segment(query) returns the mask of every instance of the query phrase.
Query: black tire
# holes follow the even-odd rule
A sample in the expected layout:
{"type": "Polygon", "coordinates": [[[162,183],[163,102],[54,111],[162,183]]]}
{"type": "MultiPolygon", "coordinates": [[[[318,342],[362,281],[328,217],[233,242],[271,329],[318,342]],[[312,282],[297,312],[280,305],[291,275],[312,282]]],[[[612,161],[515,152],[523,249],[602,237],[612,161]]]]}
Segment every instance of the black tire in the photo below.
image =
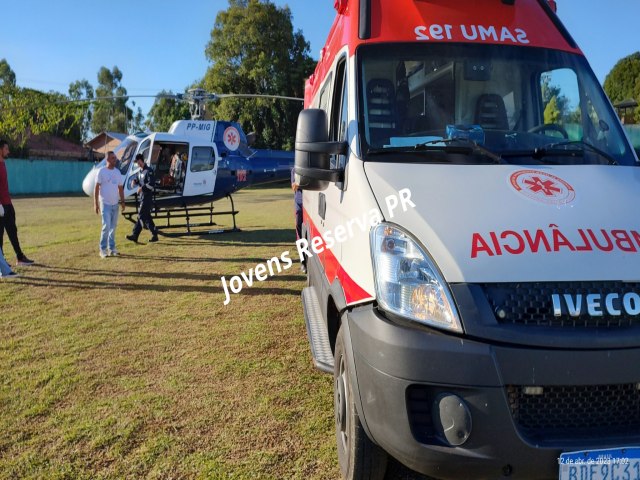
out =
{"type": "Polygon", "coordinates": [[[360,421],[354,402],[348,368],[349,354],[344,347],[344,328],[341,327],[338,333],[335,348],[334,377],[334,412],[336,428],[338,459],[342,475],[345,480],[382,480],[385,475],[387,463],[387,453],[371,441],[365,432],[360,421]]]}

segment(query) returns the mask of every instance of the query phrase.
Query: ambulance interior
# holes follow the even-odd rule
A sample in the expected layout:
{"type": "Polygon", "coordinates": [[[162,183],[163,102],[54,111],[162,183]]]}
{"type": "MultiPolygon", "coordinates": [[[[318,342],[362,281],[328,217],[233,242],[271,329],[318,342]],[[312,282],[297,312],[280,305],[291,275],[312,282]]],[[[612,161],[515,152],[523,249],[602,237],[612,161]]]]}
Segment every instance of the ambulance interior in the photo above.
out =
{"type": "MultiPolygon", "coordinates": [[[[540,48],[501,45],[443,44],[377,44],[361,46],[357,53],[361,95],[359,100],[361,133],[366,142],[362,147],[365,158],[382,160],[381,151],[391,149],[408,153],[416,151],[416,145],[437,157],[439,148],[446,157],[446,147],[456,143],[481,145],[510,163],[609,164],[634,165],[635,159],[612,108],[583,56],[540,48]]],[[[471,154],[442,159],[448,162],[486,162],[495,161],[475,149],[471,154]]]]}

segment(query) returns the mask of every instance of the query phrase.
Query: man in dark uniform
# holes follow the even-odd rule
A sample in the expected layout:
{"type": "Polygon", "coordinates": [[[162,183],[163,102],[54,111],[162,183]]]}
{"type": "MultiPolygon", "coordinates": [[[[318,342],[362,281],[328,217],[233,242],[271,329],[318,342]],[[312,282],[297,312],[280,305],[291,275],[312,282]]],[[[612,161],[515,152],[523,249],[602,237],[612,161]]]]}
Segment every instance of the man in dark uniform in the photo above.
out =
{"type": "Polygon", "coordinates": [[[152,168],[146,165],[142,154],[137,154],[135,160],[140,169],[134,183],[138,185],[138,191],[140,202],[138,218],[131,235],[125,236],[129,241],[137,242],[139,235],[144,227],[151,231],[152,237],[149,242],[158,242],[158,230],[153,221],[151,214],[152,203],[154,187],[154,173],[152,168]]]}

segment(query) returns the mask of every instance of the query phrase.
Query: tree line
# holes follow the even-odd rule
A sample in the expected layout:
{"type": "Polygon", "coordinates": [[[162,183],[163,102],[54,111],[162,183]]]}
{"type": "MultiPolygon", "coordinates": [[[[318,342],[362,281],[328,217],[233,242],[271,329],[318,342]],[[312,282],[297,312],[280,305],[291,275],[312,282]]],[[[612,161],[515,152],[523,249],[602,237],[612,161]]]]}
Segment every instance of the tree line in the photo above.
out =
{"type": "MultiPolygon", "coordinates": [[[[128,105],[127,89],[123,85],[123,72],[116,66],[99,68],[95,88],[86,78],[69,84],[68,94],[45,92],[17,86],[15,73],[3,58],[0,63],[0,136],[10,139],[16,150],[24,149],[30,134],[51,133],[78,143],[86,141],[89,135],[107,131],[131,133],[144,130],[166,132],[175,120],[190,118],[188,105],[169,96],[174,92],[162,90],[145,118],[139,106],[135,111],[128,105]]],[[[290,8],[276,6],[268,0],[229,0],[228,8],[217,13],[204,54],[210,65],[201,80],[185,87],[185,91],[195,87],[218,93],[268,94],[298,97],[304,96],[304,80],[313,72],[315,61],[309,56],[309,45],[300,30],[294,32],[290,8]]],[[[208,105],[206,118],[218,118],[238,121],[246,132],[257,132],[257,147],[280,149],[293,149],[297,116],[301,108],[300,103],[269,99],[244,99],[230,98],[208,105]]],[[[605,79],[604,88],[613,104],[630,98],[640,102],[640,51],[620,60],[605,79]]],[[[551,120],[567,109],[567,101],[551,85],[547,85],[545,119],[551,120]]],[[[631,112],[634,121],[640,123],[640,107],[631,112]]]]}
{"type": "MultiPolygon", "coordinates": [[[[70,83],[67,93],[45,92],[16,85],[16,75],[5,58],[0,63],[0,137],[9,139],[16,153],[26,155],[27,140],[33,134],[50,133],[77,143],[84,143],[93,135],[106,131],[133,133],[140,131],[167,131],[175,120],[190,119],[188,104],[170,97],[174,92],[162,90],[146,117],[139,107],[134,111],[129,105],[129,99],[135,108],[135,97],[129,97],[123,81],[124,74],[117,66],[100,68],[97,74],[97,83],[93,84],[84,78],[70,83]]],[[[304,97],[304,81],[313,71],[316,62],[309,55],[310,48],[301,31],[294,31],[289,7],[278,7],[267,0],[229,0],[229,8],[217,13],[204,54],[210,64],[202,79],[185,87],[185,92],[191,88],[201,88],[218,93],[268,94],[297,97],[304,97]]],[[[302,106],[301,102],[267,99],[223,99],[207,106],[206,117],[238,121],[246,132],[257,132],[257,148],[293,149],[297,116],[302,106]]]]}

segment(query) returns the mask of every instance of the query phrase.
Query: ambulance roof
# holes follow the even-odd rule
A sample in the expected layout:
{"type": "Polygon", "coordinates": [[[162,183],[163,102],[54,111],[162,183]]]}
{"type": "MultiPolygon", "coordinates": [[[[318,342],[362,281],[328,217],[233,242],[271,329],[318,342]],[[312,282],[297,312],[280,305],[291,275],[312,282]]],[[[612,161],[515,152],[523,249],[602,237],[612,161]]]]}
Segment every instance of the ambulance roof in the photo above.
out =
{"type": "Polygon", "coordinates": [[[315,94],[337,54],[344,46],[348,46],[349,55],[353,55],[358,47],[363,44],[386,42],[418,42],[431,43],[454,42],[517,45],[525,47],[541,47],[581,53],[545,0],[335,0],[337,14],[315,71],[307,82],[305,91],[306,107],[315,94]]]}

